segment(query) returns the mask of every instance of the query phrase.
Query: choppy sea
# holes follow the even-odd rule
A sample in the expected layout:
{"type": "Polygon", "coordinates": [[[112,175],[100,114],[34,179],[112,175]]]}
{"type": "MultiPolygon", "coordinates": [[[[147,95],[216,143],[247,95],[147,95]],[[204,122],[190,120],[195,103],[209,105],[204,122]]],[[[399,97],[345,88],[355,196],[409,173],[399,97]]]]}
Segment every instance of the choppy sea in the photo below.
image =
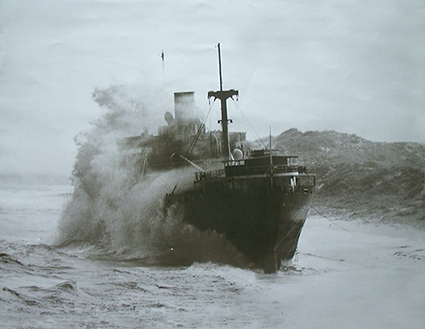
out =
{"type": "Polygon", "coordinates": [[[80,243],[57,245],[59,219],[65,204],[70,200],[73,187],[66,185],[49,185],[1,184],[0,192],[0,327],[5,328],[328,328],[425,328],[425,232],[408,227],[370,224],[354,221],[338,220],[334,223],[312,213],[308,219],[301,236],[298,250],[293,262],[274,275],[266,275],[260,272],[212,262],[197,262],[180,266],[167,266],[136,259],[122,260],[91,243],[80,243]]]}

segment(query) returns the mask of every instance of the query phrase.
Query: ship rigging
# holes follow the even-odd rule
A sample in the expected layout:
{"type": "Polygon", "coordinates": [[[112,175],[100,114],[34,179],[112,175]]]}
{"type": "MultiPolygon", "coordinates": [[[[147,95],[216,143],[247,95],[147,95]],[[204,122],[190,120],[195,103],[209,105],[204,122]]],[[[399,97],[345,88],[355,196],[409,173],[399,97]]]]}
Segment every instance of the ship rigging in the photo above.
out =
{"type": "Polygon", "coordinates": [[[297,163],[297,156],[272,154],[271,139],[269,149],[255,150],[249,149],[244,132],[229,132],[228,125],[230,121],[227,114],[227,100],[238,98],[239,92],[233,89],[223,90],[220,43],[218,47],[219,79],[219,91],[208,91],[207,98],[211,101],[220,100],[221,108],[221,132],[206,132],[205,123],[193,116],[194,108],[193,92],[185,92],[175,93],[175,117],[168,111],[164,117],[168,125],[160,128],[158,136],[144,139],[138,144],[149,148],[150,152],[144,153],[143,164],[143,173],[148,165],[150,171],[163,171],[189,164],[195,169],[192,187],[185,184],[174,186],[171,192],[164,196],[164,212],[178,211],[183,221],[203,231],[212,231],[223,236],[251,262],[251,267],[263,269],[267,273],[275,273],[280,267],[282,261],[290,261],[294,255],[302,228],[306,219],[315,187],[315,175],[308,173],[307,168],[297,163]],[[210,161],[219,158],[223,161],[210,161]]]}

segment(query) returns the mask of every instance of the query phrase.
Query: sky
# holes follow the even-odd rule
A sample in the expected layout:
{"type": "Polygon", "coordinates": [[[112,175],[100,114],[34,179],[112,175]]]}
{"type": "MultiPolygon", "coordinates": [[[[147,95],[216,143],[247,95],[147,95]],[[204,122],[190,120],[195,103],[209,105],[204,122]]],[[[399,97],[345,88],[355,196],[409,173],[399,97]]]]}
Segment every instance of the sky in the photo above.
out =
{"type": "MultiPolygon", "coordinates": [[[[247,130],[249,139],[268,135],[270,126],[273,136],[294,127],[302,131],[315,130],[333,130],[357,135],[370,140],[391,142],[404,141],[425,143],[425,2],[421,0],[276,0],[215,1],[187,0],[179,1],[109,0],[0,0],[0,174],[18,173],[71,174],[77,151],[74,138],[105,112],[92,99],[93,90],[118,86],[132,95],[153,95],[162,99],[160,103],[151,102],[155,112],[172,111],[173,91],[195,91],[197,107],[204,113],[208,110],[207,91],[218,90],[217,43],[221,44],[223,67],[223,88],[240,90],[238,104],[229,106],[229,116],[234,121],[229,130],[247,130]],[[241,111],[256,131],[242,125],[241,111]],[[163,64],[160,55],[163,50],[166,56],[163,64]]],[[[150,128],[153,133],[156,122],[152,122],[150,128]]],[[[219,129],[212,121],[211,129],[219,129]]]]}

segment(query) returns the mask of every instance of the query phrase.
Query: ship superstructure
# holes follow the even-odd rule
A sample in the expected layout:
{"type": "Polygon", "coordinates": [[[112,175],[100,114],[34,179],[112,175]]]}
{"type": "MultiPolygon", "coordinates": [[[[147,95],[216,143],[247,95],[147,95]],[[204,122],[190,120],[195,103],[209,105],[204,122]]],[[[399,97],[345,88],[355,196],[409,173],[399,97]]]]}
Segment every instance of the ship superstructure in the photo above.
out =
{"type": "Polygon", "coordinates": [[[222,235],[250,260],[252,267],[263,269],[267,273],[274,273],[281,267],[281,261],[291,260],[296,250],[300,234],[305,221],[315,188],[315,175],[308,173],[307,168],[297,163],[297,156],[283,155],[274,155],[271,149],[271,140],[269,150],[250,150],[244,132],[228,133],[227,99],[239,96],[238,90],[222,90],[220,45],[218,45],[220,90],[208,92],[208,99],[219,100],[221,104],[221,131],[207,132],[202,122],[196,117],[193,92],[175,93],[175,116],[168,112],[164,116],[168,126],[160,127],[158,136],[140,140],[139,145],[151,147],[140,160],[140,168],[143,173],[148,165],[151,170],[166,170],[188,164],[195,168],[193,185],[185,190],[175,189],[164,196],[164,210],[177,208],[184,220],[201,230],[214,231],[222,235]]]}

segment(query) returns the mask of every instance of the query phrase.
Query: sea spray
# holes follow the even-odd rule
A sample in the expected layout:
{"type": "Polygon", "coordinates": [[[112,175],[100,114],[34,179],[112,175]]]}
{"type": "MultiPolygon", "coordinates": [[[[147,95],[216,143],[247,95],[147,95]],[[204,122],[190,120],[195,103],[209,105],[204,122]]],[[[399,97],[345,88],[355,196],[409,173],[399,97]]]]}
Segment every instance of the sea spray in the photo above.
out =
{"type": "MultiPolygon", "coordinates": [[[[126,108],[122,89],[114,89],[95,93],[95,100],[106,109],[106,113],[94,123],[91,130],[78,136],[79,149],[73,173],[74,191],[72,199],[63,212],[59,228],[58,244],[65,245],[86,243],[99,246],[109,254],[120,259],[142,259],[151,263],[185,265],[196,261],[201,262],[210,261],[245,266],[246,261],[224,237],[214,232],[202,232],[182,220],[181,212],[177,205],[164,210],[163,201],[165,194],[187,189],[193,184],[193,167],[162,172],[150,172],[143,176],[139,164],[123,145],[125,138],[146,132],[146,123],[141,118],[148,120],[148,106],[129,99],[126,108]],[[116,101],[117,96],[121,102],[116,101]]],[[[147,147],[139,152],[150,152],[147,147]]]]}

